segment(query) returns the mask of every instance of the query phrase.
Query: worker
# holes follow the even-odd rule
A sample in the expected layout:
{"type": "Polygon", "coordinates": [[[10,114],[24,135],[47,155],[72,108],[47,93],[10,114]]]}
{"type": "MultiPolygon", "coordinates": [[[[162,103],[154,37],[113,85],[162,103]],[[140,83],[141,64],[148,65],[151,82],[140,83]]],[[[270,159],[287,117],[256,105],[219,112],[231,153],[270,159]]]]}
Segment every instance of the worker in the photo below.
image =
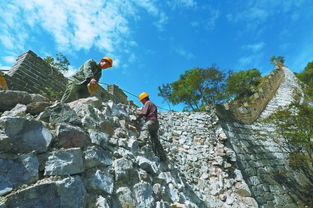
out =
{"type": "Polygon", "coordinates": [[[99,86],[98,82],[101,76],[101,73],[102,69],[106,69],[112,67],[113,63],[112,59],[108,57],[105,57],[101,59],[99,63],[97,63],[93,60],[91,59],[85,62],[80,68],[78,72],[71,77],[69,78],[69,82],[61,100],[61,102],[70,102],[81,98],[85,98],[95,93],[100,89],[100,84],[99,86]]]}
{"type": "Polygon", "coordinates": [[[141,139],[149,137],[146,135],[150,135],[150,139],[152,146],[153,151],[156,156],[158,156],[161,161],[166,161],[166,157],[165,152],[159,140],[158,135],[159,124],[158,119],[158,111],[156,105],[154,104],[150,101],[148,93],[144,92],[139,95],[139,99],[140,101],[144,106],[140,113],[137,114],[137,120],[138,120],[143,117],[145,119],[145,123],[143,126],[140,136],[141,139]]]}

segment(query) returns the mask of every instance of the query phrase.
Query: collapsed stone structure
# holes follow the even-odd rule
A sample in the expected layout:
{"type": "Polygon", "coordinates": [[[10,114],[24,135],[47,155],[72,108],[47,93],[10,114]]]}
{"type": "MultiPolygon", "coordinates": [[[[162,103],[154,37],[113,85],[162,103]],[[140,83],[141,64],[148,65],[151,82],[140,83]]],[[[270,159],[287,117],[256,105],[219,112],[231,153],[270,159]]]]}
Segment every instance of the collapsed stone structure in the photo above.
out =
{"type": "Polygon", "coordinates": [[[275,127],[261,121],[274,112],[279,106],[283,107],[294,101],[295,94],[301,95],[302,90],[291,70],[283,67],[274,73],[273,80],[279,80],[279,84],[273,83],[271,97],[263,97],[264,101],[257,109],[262,109],[261,114],[257,116],[249,111],[208,107],[207,112],[170,112],[160,113],[160,140],[167,153],[168,161],[164,163],[154,156],[147,138],[144,144],[137,143],[140,125],[132,121],[136,107],[111,101],[105,101],[95,97],[78,100],[68,104],[49,103],[43,96],[16,91],[0,92],[0,97],[12,102],[0,103],[2,113],[0,119],[0,208],[21,207],[101,207],[105,208],[134,207],[186,207],[190,208],[221,207],[306,207],[311,196],[313,169],[306,172],[294,171],[288,164],[287,153],[272,139],[279,139],[275,132],[275,127]],[[240,122],[240,118],[248,118],[251,114],[254,121],[249,123],[240,122]],[[248,112],[241,117],[232,112],[248,112]],[[46,108],[39,107],[44,103],[46,103],[46,108]]]}

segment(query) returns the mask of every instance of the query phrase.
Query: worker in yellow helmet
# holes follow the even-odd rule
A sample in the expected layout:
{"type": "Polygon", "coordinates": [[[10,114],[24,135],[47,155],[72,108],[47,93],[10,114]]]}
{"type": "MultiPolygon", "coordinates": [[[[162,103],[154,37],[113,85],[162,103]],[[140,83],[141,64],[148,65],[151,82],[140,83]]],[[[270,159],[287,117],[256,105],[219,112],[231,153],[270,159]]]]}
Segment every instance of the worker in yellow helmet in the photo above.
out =
{"type": "Polygon", "coordinates": [[[101,76],[102,70],[102,69],[106,69],[112,67],[113,63],[112,59],[108,57],[104,57],[97,63],[91,59],[85,62],[80,68],[76,74],[69,78],[69,82],[61,100],[61,102],[70,102],[78,99],[87,97],[95,93],[100,89],[100,84],[99,86],[98,82],[101,76]]]}
{"type": "Polygon", "coordinates": [[[153,152],[156,154],[155,155],[159,157],[161,161],[166,161],[166,156],[163,148],[159,140],[158,135],[159,124],[158,119],[158,111],[156,105],[150,101],[148,93],[144,92],[139,95],[139,99],[140,101],[144,106],[140,113],[137,114],[137,120],[143,117],[145,119],[145,123],[142,129],[142,131],[139,138],[143,140],[150,136],[150,140],[152,145],[153,152]]]}

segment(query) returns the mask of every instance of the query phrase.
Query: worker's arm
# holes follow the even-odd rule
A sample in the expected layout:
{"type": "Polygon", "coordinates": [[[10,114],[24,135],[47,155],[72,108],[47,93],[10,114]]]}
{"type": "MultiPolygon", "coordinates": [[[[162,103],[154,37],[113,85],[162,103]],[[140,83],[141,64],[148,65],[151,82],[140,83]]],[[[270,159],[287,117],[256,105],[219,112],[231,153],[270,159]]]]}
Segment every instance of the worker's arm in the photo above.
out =
{"type": "Polygon", "coordinates": [[[97,79],[96,75],[93,70],[97,67],[97,63],[94,61],[90,59],[91,60],[89,60],[84,64],[84,68],[83,70],[86,82],[89,83],[96,84],[97,82],[96,77],[97,79]]]}
{"type": "Polygon", "coordinates": [[[149,106],[150,108],[149,102],[146,102],[143,108],[140,113],[137,113],[137,120],[138,120],[143,117],[146,117],[148,115],[149,111],[149,106]]]}

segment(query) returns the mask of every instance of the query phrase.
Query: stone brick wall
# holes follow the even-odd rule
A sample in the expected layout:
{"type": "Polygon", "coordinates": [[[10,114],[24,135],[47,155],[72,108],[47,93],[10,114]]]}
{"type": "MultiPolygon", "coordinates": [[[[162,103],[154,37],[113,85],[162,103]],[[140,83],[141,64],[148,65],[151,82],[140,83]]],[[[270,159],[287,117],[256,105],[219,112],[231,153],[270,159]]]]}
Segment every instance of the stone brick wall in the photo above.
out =
{"type": "Polygon", "coordinates": [[[127,98],[126,94],[116,85],[112,84],[114,85],[108,85],[107,88],[108,92],[113,95],[114,95],[114,99],[116,103],[120,103],[127,104],[127,99],[124,98],[127,98]]]}
{"type": "Polygon", "coordinates": [[[10,71],[6,75],[6,79],[8,83],[9,89],[13,90],[17,90],[26,91],[32,93],[39,93],[44,91],[48,88],[55,92],[63,92],[65,88],[67,83],[67,79],[56,69],[44,61],[33,52],[32,51],[28,51],[18,56],[16,63],[12,67],[10,71]]]}

